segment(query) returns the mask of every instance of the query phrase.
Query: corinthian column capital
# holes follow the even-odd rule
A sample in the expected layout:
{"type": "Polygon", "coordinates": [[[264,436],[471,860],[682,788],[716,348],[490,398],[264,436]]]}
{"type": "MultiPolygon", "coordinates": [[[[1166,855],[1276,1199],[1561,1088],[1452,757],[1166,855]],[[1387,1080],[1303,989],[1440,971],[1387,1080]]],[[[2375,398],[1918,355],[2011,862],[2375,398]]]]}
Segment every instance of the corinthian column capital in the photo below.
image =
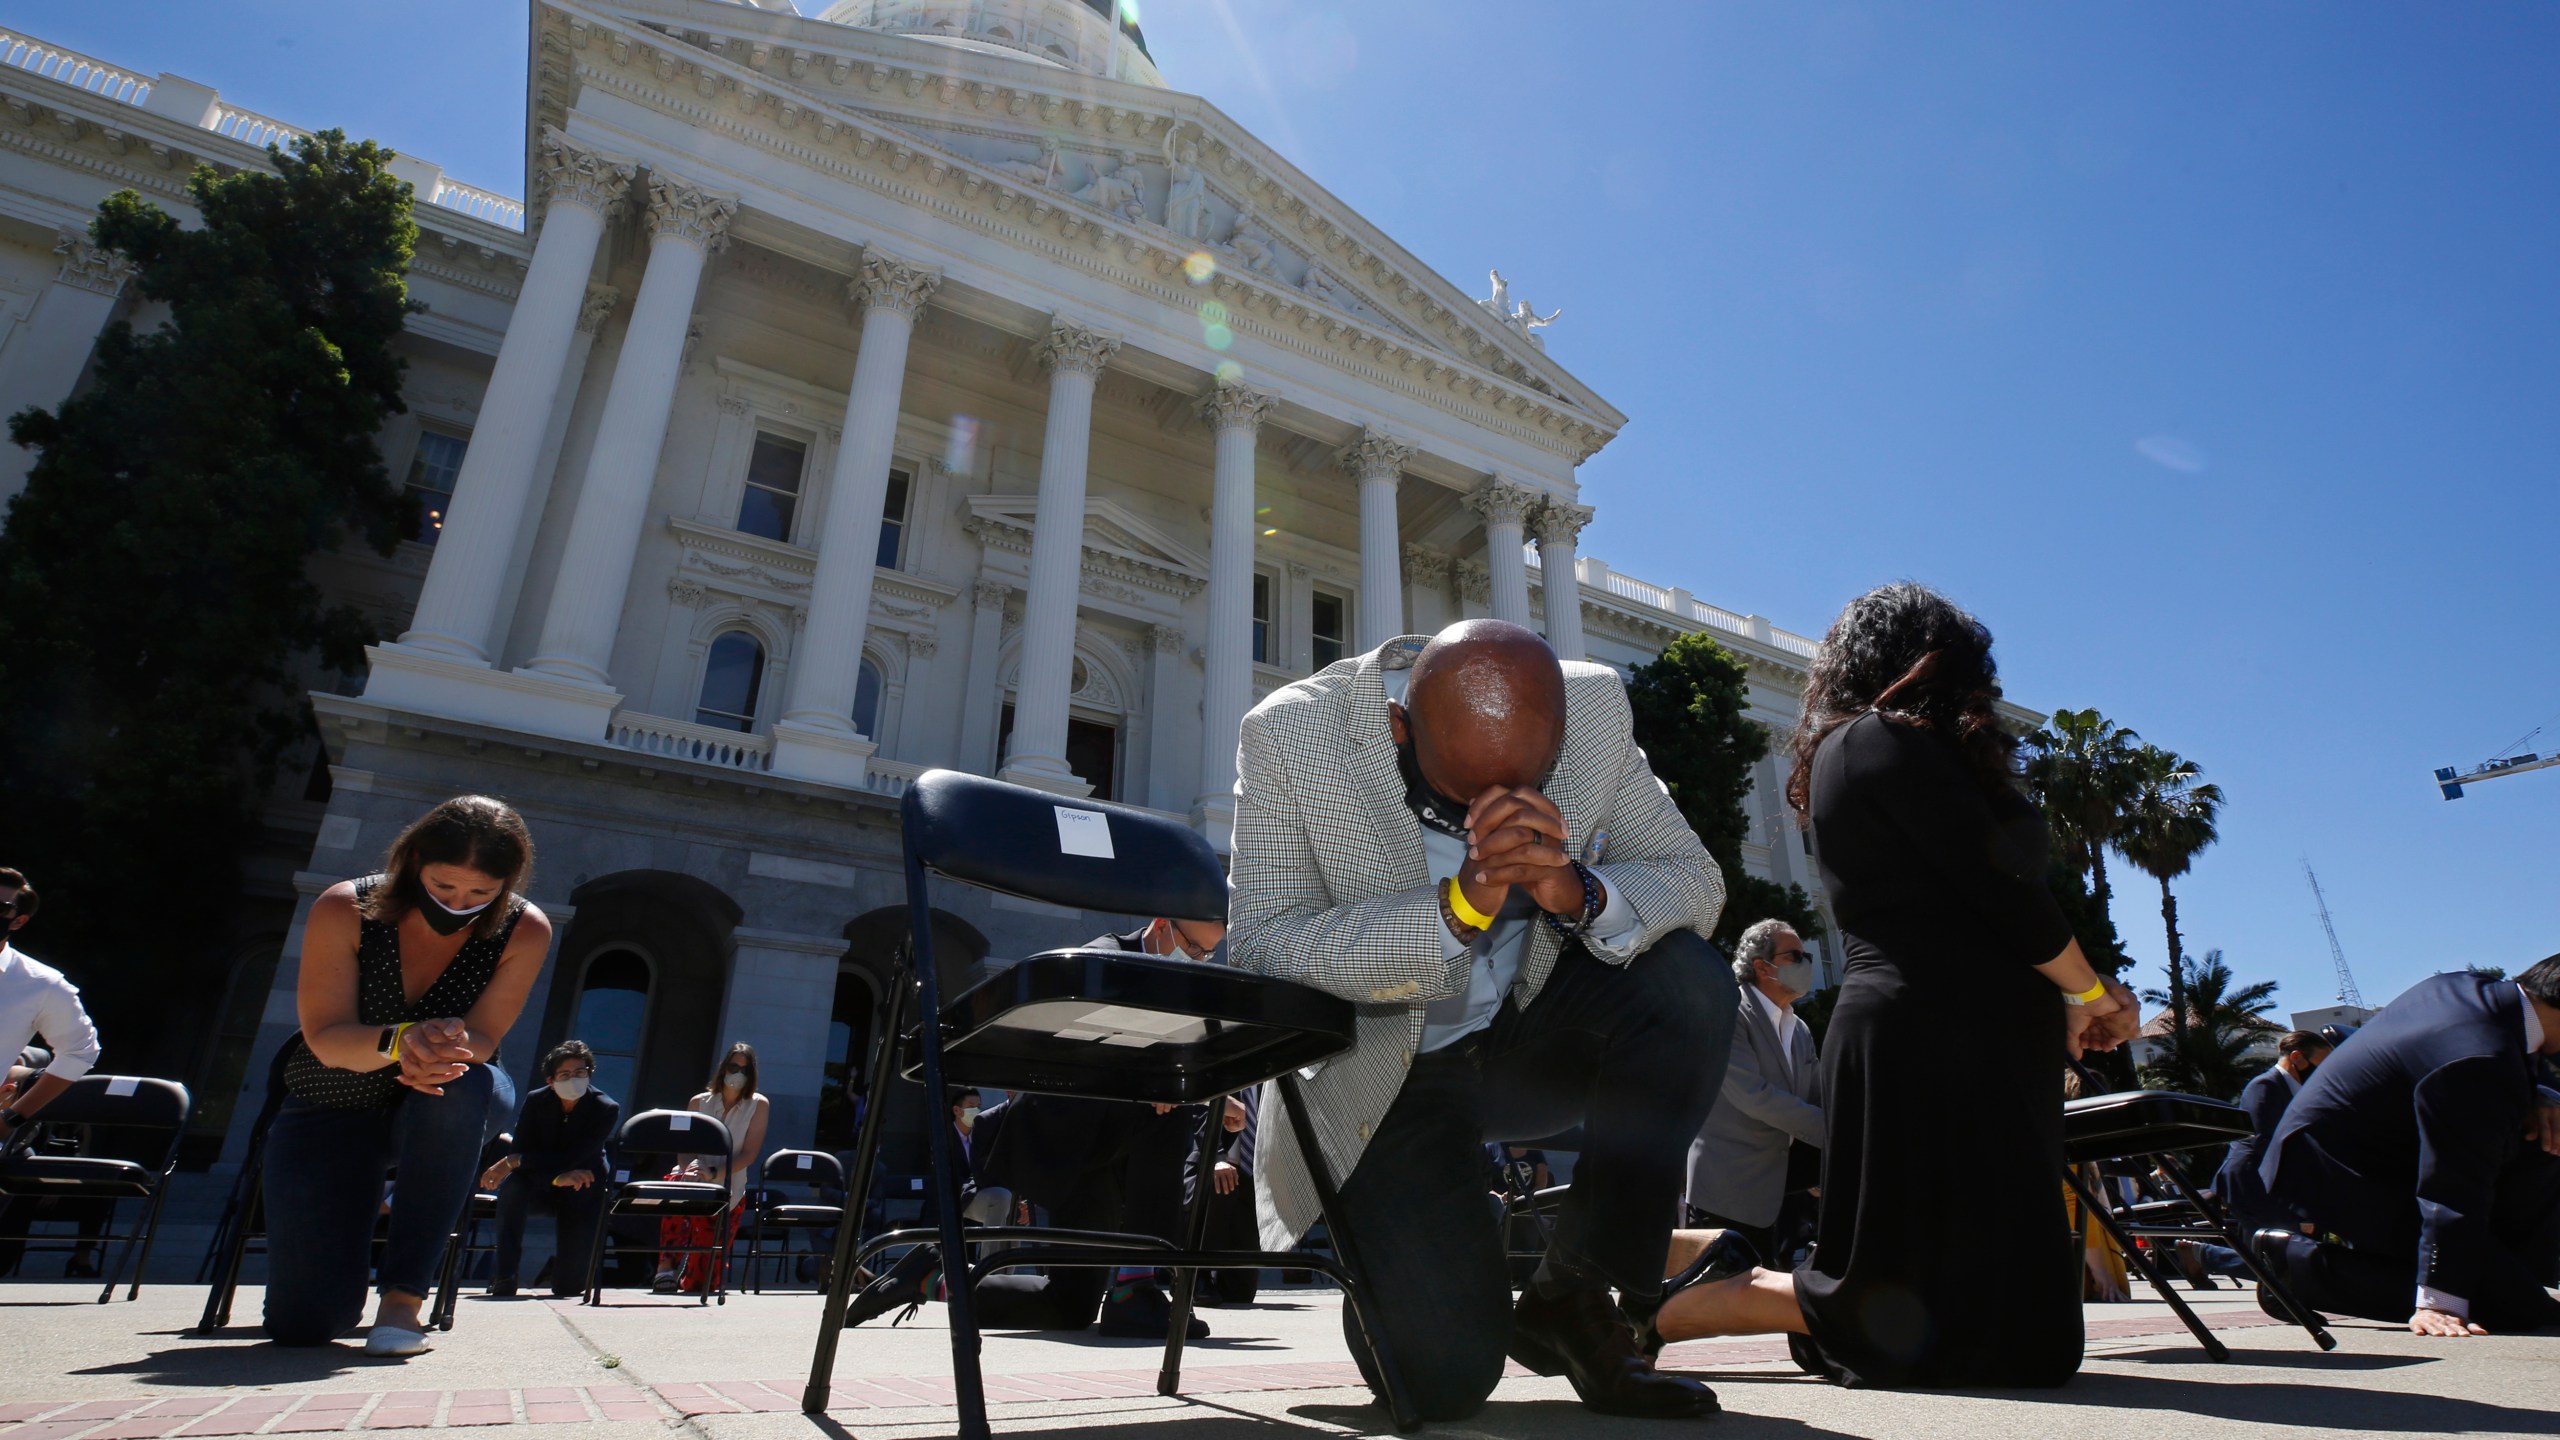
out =
{"type": "Polygon", "coordinates": [[[1415,447],[1394,438],[1374,428],[1364,428],[1360,438],[1340,452],[1338,459],[1342,468],[1356,479],[1399,479],[1402,469],[1416,453],[1415,447]]]}
{"type": "Polygon", "coordinates": [[[1405,583],[1445,588],[1450,578],[1451,558],[1420,543],[1406,542],[1401,548],[1401,572],[1405,583]]]}
{"type": "Polygon", "coordinates": [[[1497,477],[1480,486],[1468,495],[1467,504],[1481,515],[1488,526],[1501,524],[1522,525],[1542,498],[1538,492],[1512,481],[1497,477]]]}
{"type": "Polygon", "coordinates": [[[1449,571],[1451,585],[1461,598],[1481,603],[1489,600],[1491,573],[1486,561],[1472,559],[1452,561],[1449,571]]]}
{"type": "Polygon", "coordinates": [[[636,160],[595,149],[572,139],[556,127],[546,127],[539,144],[536,165],[537,182],[552,204],[577,204],[610,218],[625,204],[638,167],[636,160]]]}
{"type": "Polygon", "coordinates": [[[1532,522],[1535,535],[1542,546],[1570,546],[1576,543],[1579,533],[1595,516],[1594,508],[1585,505],[1551,502],[1540,507],[1532,522]]]}
{"type": "Polygon", "coordinates": [[[611,313],[621,303],[622,295],[619,288],[607,285],[590,285],[586,290],[576,325],[577,330],[592,336],[599,333],[611,313]]]}
{"type": "Polygon", "coordinates": [[[1051,331],[1039,348],[1040,359],[1050,370],[1098,376],[1121,345],[1119,338],[1070,322],[1054,319],[1051,331]]]}
{"type": "Polygon", "coordinates": [[[1200,399],[1201,413],[1218,429],[1256,429],[1264,421],[1275,397],[1254,390],[1239,382],[1223,380],[1200,399]]]}
{"type": "Polygon", "coordinates": [[[56,282],[110,297],[119,293],[133,269],[131,262],[119,252],[95,245],[85,232],[66,229],[59,234],[54,250],[63,260],[56,282]]]}
{"type": "Polygon", "coordinates": [[[717,251],[726,243],[728,227],[738,208],[738,198],[711,191],[676,177],[653,171],[650,180],[649,222],[653,240],[670,239],[693,245],[707,254],[717,251]]]}
{"type": "Polygon", "coordinates": [[[883,309],[913,318],[929,301],[943,279],[939,270],[897,258],[877,249],[866,249],[860,276],[847,287],[851,298],[866,310],[883,309]]]}

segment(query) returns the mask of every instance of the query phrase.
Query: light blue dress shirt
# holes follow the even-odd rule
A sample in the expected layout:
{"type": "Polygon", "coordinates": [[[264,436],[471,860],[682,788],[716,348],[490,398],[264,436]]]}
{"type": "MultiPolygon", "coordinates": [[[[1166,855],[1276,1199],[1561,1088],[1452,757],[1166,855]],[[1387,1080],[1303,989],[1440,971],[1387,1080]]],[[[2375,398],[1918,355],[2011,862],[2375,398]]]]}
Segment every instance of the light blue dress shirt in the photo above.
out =
{"type": "MultiPolygon", "coordinates": [[[[1463,944],[1442,925],[1440,933],[1445,959],[1472,952],[1474,959],[1467,988],[1459,994],[1427,1004],[1419,1051],[1434,1052],[1489,1025],[1518,976],[1533,926],[1543,923],[1536,905],[1517,889],[1511,891],[1491,928],[1463,944]]],[[[1608,893],[1603,910],[1583,939],[1586,947],[1611,959],[1622,958],[1624,945],[1638,930],[1640,919],[1615,886],[1607,886],[1605,867],[1593,866],[1608,893]]],[[[1468,865],[1466,842],[1415,820],[1435,888],[1468,865]]],[[[1380,675],[1389,700],[1401,704],[1409,673],[1397,669],[1380,675]]],[[[1568,837],[1577,846],[1586,844],[1589,837],[1568,837]]]]}

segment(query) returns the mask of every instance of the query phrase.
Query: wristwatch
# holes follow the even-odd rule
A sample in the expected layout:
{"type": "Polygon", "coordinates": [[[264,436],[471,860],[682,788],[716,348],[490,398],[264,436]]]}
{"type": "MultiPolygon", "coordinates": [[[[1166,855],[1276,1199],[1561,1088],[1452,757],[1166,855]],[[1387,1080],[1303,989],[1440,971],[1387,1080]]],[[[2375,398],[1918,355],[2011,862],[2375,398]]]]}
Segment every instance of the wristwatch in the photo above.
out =
{"type": "Polygon", "coordinates": [[[381,1026],[377,1047],[377,1052],[387,1059],[396,1059],[395,1048],[399,1031],[398,1025],[381,1026]]]}

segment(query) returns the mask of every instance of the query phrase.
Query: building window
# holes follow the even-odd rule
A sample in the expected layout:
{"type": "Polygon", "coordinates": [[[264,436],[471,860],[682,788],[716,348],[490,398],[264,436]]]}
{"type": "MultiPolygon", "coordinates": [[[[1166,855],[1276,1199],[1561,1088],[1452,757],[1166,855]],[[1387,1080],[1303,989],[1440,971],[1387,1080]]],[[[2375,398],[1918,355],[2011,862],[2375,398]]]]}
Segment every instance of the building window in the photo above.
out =
{"type": "Polygon", "coordinates": [[[910,477],[906,472],[893,470],[889,475],[885,494],[876,564],[881,568],[896,570],[900,565],[910,490],[910,477]]]}
{"type": "Polygon", "coordinates": [[[765,655],[759,642],[744,632],[732,631],[720,635],[710,647],[695,722],[708,726],[745,732],[753,729],[765,655]]]}
{"type": "Polygon", "coordinates": [[[759,431],[754,442],[736,527],[741,532],[783,542],[789,542],[806,466],[806,446],[797,441],[759,431]]]}
{"type": "MultiPolygon", "coordinates": [[[[1075,775],[1093,786],[1091,798],[1108,801],[1120,799],[1116,787],[1116,766],[1119,731],[1116,725],[1071,716],[1069,723],[1065,759],[1075,775]]],[[[1014,705],[1008,701],[1001,711],[998,751],[1000,763],[1009,759],[1014,721],[1014,705]]]]}
{"type": "Polygon", "coordinates": [[[585,1041],[595,1052],[595,1088],[629,1105],[632,1101],[649,1006],[650,975],[646,961],[629,950],[608,950],[590,960],[569,1035],[585,1041]]]}
{"type": "Polygon", "coordinates": [[[1321,669],[1343,659],[1346,649],[1348,601],[1340,596],[1318,591],[1312,596],[1312,656],[1314,668],[1321,669]]]}
{"type": "Polygon", "coordinates": [[[1271,609],[1269,576],[1258,573],[1253,578],[1252,605],[1252,658],[1255,664],[1269,663],[1269,638],[1271,609]]]}
{"type": "Polygon", "coordinates": [[[856,694],[852,718],[857,732],[876,742],[879,738],[878,725],[884,681],[880,668],[867,658],[859,665],[856,694]]]}
{"type": "Polygon", "coordinates": [[[407,493],[417,501],[418,512],[406,538],[431,546],[438,541],[467,449],[468,440],[436,430],[421,430],[412,458],[406,484],[407,493]]]}

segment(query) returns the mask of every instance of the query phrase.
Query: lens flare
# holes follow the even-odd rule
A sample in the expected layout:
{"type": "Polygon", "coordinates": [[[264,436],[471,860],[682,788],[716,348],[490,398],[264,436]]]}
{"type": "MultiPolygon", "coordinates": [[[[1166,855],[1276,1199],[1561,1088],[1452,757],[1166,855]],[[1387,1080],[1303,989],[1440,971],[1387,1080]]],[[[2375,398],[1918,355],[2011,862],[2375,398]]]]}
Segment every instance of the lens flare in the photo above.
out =
{"type": "Polygon", "coordinates": [[[1234,338],[1233,330],[1223,324],[1212,324],[1206,327],[1204,338],[1207,345],[1213,350],[1223,352],[1232,346],[1234,338]]]}
{"type": "Polygon", "coordinates": [[[1226,360],[1218,363],[1213,373],[1218,381],[1231,383],[1241,381],[1244,373],[1243,368],[1239,363],[1232,360],[1226,360]]]}
{"type": "Polygon", "coordinates": [[[1264,537],[1272,537],[1280,534],[1279,530],[1275,527],[1266,529],[1261,532],[1264,537]]]}
{"type": "Polygon", "coordinates": [[[1183,269],[1188,280],[1195,285],[1204,285],[1214,278],[1218,268],[1216,259],[1207,251],[1193,252],[1183,261],[1183,269]]]}
{"type": "Polygon", "coordinates": [[[1119,9],[1122,19],[1128,24],[1137,26],[1140,22],[1140,11],[1136,0],[1119,0],[1119,9]]]}
{"type": "Polygon", "coordinates": [[[964,414],[955,414],[952,418],[946,444],[944,467],[947,472],[968,475],[974,470],[974,452],[980,423],[975,417],[964,414]]]}
{"type": "Polygon", "coordinates": [[[1205,325],[1210,326],[1224,325],[1229,318],[1229,310],[1221,301],[1211,300],[1204,303],[1200,309],[1200,317],[1205,325]]]}

